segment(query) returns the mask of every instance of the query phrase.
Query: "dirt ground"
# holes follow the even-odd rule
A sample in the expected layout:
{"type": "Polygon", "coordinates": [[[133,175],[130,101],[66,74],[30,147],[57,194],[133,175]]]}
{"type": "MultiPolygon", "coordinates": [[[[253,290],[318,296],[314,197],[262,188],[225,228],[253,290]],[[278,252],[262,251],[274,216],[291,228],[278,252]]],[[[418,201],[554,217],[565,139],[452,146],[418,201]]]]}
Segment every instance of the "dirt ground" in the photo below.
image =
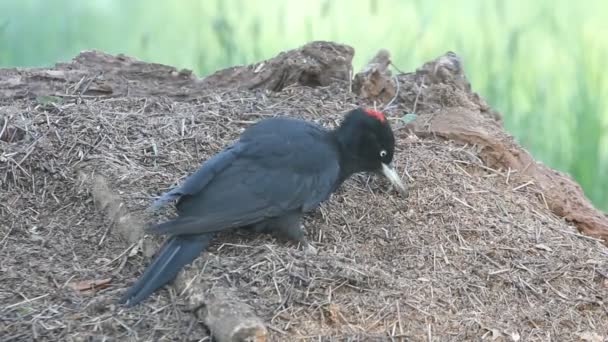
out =
{"type": "Polygon", "coordinates": [[[352,77],[352,47],[329,42],[315,42],[252,65],[229,68],[201,80],[185,70],[89,51],[49,69],[0,69],[0,336],[2,341],[190,341],[210,340],[206,317],[198,309],[208,294],[219,289],[228,291],[236,301],[248,304],[267,327],[267,340],[426,341],[608,341],[608,216],[594,209],[571,178],[534,161],[502,128],[501,115],[471,90],[457,55],[447,53],[409,73],[388,73],[386,59],[352,77]],[[395,165],[410,186],[410,196],[402,199],[381,176],[356,175],[315,212],[307,216],[304,228],[320,253],[312,256],[282,240],[236,232],[224,233],[170,286],[157,292],[136,308],[125,308],[115,302],[141,273],[163,239],[142,235],[142,224],[173,214],[171,209],[152,215],[145,212],[153,197],[180,181],[252,123],[267,116],[286,115],[305,118],[330,127],[338,123],[345,112],[359,105],[378,106],[392,122],[397,141],[395,165]]]}

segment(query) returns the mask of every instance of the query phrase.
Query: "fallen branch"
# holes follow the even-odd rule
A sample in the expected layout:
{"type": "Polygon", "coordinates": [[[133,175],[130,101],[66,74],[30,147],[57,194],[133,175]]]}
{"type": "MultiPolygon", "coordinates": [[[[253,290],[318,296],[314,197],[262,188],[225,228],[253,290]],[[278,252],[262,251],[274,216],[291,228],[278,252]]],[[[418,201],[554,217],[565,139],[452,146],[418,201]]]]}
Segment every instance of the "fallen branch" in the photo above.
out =
{"type": "MultiPolygon", "coordinates": [[[[191,280],[197,277],[197,272],[190,267],[186,267],[177,277],[174,284],[180,293],[184,293],[191,307],[203,308],[197,311],[217,341],[265,341],[267,334],[267,330],[262,320],[256,316],[253,310],[249,305],[238,300],[237,296],[231,293],[231,289],[217,287],[210,291],[205,291],[205,286],[199,286],[193,285],[191,280]]],[[[104,177],[98,175],[94,175],[90,184],[92,195],[99,208],[113,221],[118,233],[130,243],[134,243],[143,237],[143,220],[129,213],[118,196],[111,190],[104,177]]],[[[87,177],[82,172],[80,177],[87,177]]],[[[85,182],[90,178],[84,178],[85,182]]]]}
{"type": "Polygon", "coordinates": [[[262,342],[266,340],[268,333],[264,323],[255,313],[252,307],[245,303],[236,300],[237,297],[231,290],[223,288],[216,288],[203,296],[197,287],[191,287],[185,290],[191,304],[201,309],[197,310],[199,316],[211,332],[212,336],[220,342],[227,341],[251,341],[262,342]]]}

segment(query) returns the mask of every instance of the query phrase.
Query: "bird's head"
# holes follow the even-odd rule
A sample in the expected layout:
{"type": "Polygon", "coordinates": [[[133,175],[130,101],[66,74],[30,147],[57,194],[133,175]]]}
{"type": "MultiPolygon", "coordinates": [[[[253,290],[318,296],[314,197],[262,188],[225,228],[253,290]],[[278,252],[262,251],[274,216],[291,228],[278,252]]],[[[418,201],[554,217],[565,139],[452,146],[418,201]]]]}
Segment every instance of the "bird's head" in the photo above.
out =
{"type": "Polygon", "coordinates": [[[371,109],[362,108],[358,108],[348,112],[340,125],[336,131],[336,135],[340,143],[344,161],[351,172],[382,172],[392,184],[403,194],[407,195],[407,189],[394,169],[393,164],[393,160],[395,144],[395,138],[391,127],[388,121],[382,112],[371,109]]]}

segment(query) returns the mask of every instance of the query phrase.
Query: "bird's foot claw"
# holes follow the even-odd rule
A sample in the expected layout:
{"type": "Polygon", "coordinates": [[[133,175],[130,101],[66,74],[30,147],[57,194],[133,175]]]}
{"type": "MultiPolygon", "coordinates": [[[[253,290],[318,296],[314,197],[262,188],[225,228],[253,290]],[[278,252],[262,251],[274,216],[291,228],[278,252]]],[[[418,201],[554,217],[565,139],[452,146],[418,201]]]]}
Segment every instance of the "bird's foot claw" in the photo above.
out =
{"type": "Polygon", "coordinates": [[[313,255],[317,255],[318,253],[317,249],[310,244],[307,243],[304,247],[304,252],[307,254],[313,255]]]}

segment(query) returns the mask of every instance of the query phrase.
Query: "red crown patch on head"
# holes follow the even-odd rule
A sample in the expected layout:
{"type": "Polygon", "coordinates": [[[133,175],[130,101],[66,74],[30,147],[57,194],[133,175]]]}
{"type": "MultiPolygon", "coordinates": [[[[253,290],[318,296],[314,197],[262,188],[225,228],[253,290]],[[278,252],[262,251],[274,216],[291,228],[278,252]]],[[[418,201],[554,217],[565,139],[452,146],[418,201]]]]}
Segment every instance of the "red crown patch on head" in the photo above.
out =
{"type": "Polygon", "coordinates": [[[368,115],[375,118],[381,122],[383,122],[385,121],[385,117],[383,113],[379,111],[371,109],[364,109],[364,112],[368,115]]]}

